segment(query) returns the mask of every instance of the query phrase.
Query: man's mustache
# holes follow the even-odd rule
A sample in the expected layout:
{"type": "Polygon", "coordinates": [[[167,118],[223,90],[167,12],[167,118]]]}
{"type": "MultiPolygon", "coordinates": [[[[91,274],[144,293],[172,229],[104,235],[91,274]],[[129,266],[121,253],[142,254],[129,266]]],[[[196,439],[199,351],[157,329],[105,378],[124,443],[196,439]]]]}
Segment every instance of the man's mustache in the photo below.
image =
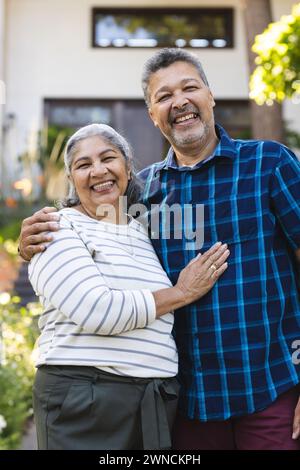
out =
{"type": "Polygon", "coordinates": [[[188,105],[180,110],[174,111],[173,109],[170,113],[168,119],[169,124],[173,124],[176,118],[184,115],[189,113],[193,113],[199,115],[200,120],[201,118],[201,114],[198,108],[194,107],[195,106],[188,105]]]}

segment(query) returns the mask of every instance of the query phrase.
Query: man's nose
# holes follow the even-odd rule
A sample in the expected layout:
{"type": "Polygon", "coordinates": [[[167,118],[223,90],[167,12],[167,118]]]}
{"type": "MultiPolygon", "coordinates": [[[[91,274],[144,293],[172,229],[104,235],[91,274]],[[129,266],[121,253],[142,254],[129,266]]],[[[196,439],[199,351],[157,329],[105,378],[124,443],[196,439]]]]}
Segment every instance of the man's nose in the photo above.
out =
{"type": "Polygon", "coordinates": [[[183,93],[178,93],[180,94],[175,94],[173,97],[172,107],[175,109],[179,109],[183,108],[188,104],[188,100],[185,94],[183,93]]]}

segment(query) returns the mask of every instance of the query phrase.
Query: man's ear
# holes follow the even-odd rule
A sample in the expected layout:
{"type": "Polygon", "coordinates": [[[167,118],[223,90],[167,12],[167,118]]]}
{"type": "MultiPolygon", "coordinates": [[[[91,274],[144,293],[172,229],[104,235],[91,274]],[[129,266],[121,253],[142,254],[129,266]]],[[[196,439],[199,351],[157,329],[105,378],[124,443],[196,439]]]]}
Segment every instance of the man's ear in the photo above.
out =
{"type": "Polygon", "coordinates": [[[210,95],[210,99],[212,104],[212,107],[215,107],[215,101],[213,95],[211,91],[209,91],[210,95]]]}
{"type": "Polygon", "coordinates": [[[148,108],[148,113],[150,117],[150,118],[152,121],[155,127],[158,127],[158,125],[156,121],[153,116],[153,114],[151,108],[148,108]]]}

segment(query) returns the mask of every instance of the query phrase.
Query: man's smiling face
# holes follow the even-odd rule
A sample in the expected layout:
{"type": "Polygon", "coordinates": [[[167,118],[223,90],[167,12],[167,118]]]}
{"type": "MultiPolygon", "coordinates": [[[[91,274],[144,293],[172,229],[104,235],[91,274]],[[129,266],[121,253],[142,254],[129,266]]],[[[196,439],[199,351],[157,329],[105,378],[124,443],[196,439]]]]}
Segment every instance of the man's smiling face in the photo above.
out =
{"type": "Polygon", "coordinates": [[[174,148],[184,150],[188,152],[189,148],[195,148],[196,145],[203,146],[211,139],[214,134],[214,121],[213,108],[215,104],[213,97],[209,88],[203,82],[197,70],[191,63],[179,61],[165,68],[161,68],[150,77],[148,90],[149,102],[150,102],[149,111],[150,116],[154,123],[160,130],[174,148]]]}

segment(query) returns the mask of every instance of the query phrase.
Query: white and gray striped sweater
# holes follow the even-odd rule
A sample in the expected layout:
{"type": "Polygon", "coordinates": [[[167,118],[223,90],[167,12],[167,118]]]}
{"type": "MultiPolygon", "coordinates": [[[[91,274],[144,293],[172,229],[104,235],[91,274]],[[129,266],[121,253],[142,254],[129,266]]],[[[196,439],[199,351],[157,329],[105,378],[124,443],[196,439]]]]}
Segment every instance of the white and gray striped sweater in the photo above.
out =
{"type": "Polygon", "coordinates": [[[43,253],[34,256],[29,265],[29,278],[45,309],[39,321],[41,333],[38,343],[38,357],[35,365],[49,364],[94,366],[111,373],[135,377],[171,377],[177,374],[177,353],[175,343],[171,333],[173,325],[173,314],[169,313],[156,319],[155,302],[151,292],[171,286],[171,282],[162,268],[144,228],[134,219],[127,225],[116,225],[95,220],[71,208],[60,210],[60,230],[53,233],[54,239],[43,253]]]}

